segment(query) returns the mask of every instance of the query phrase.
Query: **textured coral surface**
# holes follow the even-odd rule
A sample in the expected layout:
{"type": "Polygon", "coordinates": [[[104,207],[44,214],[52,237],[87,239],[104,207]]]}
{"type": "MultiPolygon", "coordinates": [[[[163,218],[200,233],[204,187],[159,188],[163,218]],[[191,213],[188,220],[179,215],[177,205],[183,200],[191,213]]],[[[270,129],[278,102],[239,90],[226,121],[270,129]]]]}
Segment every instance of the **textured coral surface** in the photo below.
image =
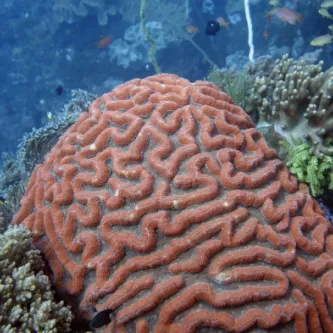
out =
{"type": "Polygon", "coordinates": [[[163,74],[140,80],[133,80],[96,99],[89,108],[62,137],[46,158],[34,171],[13,223],[22,223],[34,232],[34,242],[44,254],[53,272],[53,278],[58,290],[72,295],[78,302],[78,311],[89,319],[95,314],[90,310],[95,306],[98,311],[113,309],[116,316],[105,332],[222,332],[264,331],[272,329],[276,332],[332,332],[333,328],[333,230],[310,195],[306,186],[298,183],[255,128],[249,117],[225,94],[206,82],[191,83],[174,75],[163,74]]]}

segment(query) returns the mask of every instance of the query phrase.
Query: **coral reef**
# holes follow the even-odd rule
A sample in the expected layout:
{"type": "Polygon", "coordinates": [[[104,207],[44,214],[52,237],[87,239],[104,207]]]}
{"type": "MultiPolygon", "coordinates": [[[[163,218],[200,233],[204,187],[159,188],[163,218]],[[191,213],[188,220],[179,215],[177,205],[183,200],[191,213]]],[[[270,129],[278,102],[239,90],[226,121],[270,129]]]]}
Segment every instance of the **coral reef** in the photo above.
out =
{"type": "MultiPolygon", "coordinates": [[[[116,61],[118,66],[125,68],[127,68],[134,63],[144,64],[150,61],[148,54],[150,45],[149,42],[143,32],[140,23],[127,28],[124,34],[124,38],[118,38],[110,45],[109,49],[110,61],[116,61]]],[[[160,50],[167,47],[169,43],[178,41],[171,35],[166,32],[161,22],[151,21],[145,25],[146,29],[150,34],[156,45],[156,50],[160,50]]]]}
{"type": "Polygon", "coordinates": [[[113,312],[112,321],[103,328],[117,332],[206,332],[209,328],[232,332],[242,332],[252,329],[304,332],[331,331],[333,326],[332,280],[333,230],[305,184],[299,184],[253,124],[249,116],[225,94],[209,83],[200,81],[192,83],[173,75],[163,74],[143,79],[135,79],[117,87],[113,91],[98,98],[61,137],[46,158],[33,172],[19,210],[14,219],[14,224],[23,224],[33,232],[34,243],[43,253],[53,273],[52,278],[59,293],[70,295],[81,318],[101,318],[104,313],[113,312]]]}
{"type": "MultiPolygon", "coordinates": [[[[144,8],[144,14],[141,18],[141,24],[138,19],[136,24],[130,25],[125,32],[123,38],[118,38],[110,45],[109,49],[110,61],[116,61],[118,66],[125,68],[132,66],[136,63],[137,66],[144,66],[147,62],[151,61],[148,50],[151,46],[151,40],[155,45],[156,51],[162,50],[173,43],[180,43],[185,40],[189,40],[193,42],[190,35],[185,32],[185,28],[189,21],[184,17],[185,13],[185,8],[182,2],[175,2],[151,1],[144,8]]],[[[143,8],[138,8],[138,13],[143,14],[143,8]]],[[[141,4],[145,4],[144,0],[141,4]]],[[[133,7],[131,1],[130,5],[133,7]]]]}
{"type": "Polygon", "coordinates": [[[20,163],[16,155],[12,154],[8,154],[4,153],[2,157],[3,162],[0,171],[0,194],[2,199],[0,206],[0,234],[4,231],[10,223],[13,216],[19,209],[19,203],[21,198],[25,191],[25,187],[27,182],[30,175],[21,170],[20,163]]]}
{"type": "Polygon", "coordinates": [[[257,59],[256,63],[246,66],[242,71],[238,71],[234,68],[228,69],[213,69],[208,76],[208,80],[230,95],[237,104],[244,107],[271,146],[275,149],[279,157],[286,162],[291,172],[295,174],[299,181],[309,183],[312,195],[316,196],[322,193],[327,186],[331,189],[333,145],[326,143],[333,138],[332,116],[333,106],[331,96],[333,89],[333,68],[328,69],[326,73],[322,71],[322,62],[316,63],[321,51],[317,50],[314,52],[306,54],[300,59],[296,61],[285,55],[274,63],[271,57],[261,57],[257,59]],[[281,146],[280,142],[285,142],[281,146]]]}
{"type": "MultiPolygon", "coordinates": [[[[324,139],[328,137],[333,137],[333,120],[332,122],[333,104],[331,98],[333,91],[333,67],[324,72],[322,70],[323,63],[313,64],[306,63],[305,61],[295,61],[286,55],[280,59],[275,61],[275,65],[269,76],[256,77],[252,86],[249,97],[246,104],[246,111],[251,112],[258,109],[260,117],[258,127],[270,126],[270,132],[274,130],[286,140],[292,142],[292,137],[301,138],[308,141],[310,145],[310,151],[319,157],[333,154],[333,149],[327,148],[323,143],[324,139]]],[[[268,143],[273,145],[273,141],[268,143]]]]}
{"type": "Polygon", "coordinates": [[[333,226],[333,214],[332,210],[333,204],[333,193],[326,188],[322,196],[318,198],[318,202],[323,212],[324,212],[325,216],[331,223],[333,226]]]}
{"type": "Polygon", "coordinates": [[[9,224],[11,220],[11,216],[10,219],[8,219],[5,213],[6,212],[4,212],[0,210],[0,234],[2,234],[5,230],[9,224]]]}
{"type": "Polygon", "coordinates": [[[248,87],[249,84],[252,80],[246,71],[238,72],[234,70],[228,70],[223,68],[221,69],[212,69],[208,75],[207,80],[212,83],[216,86],[221,90],[227,93],[233,100],[236,104],[244,108],[246,104],[248,87]]]}
{"type": "Polygon", "coordinates": [[[208,73],[207,80],[229,95],[236,104],[247,110],[247,112],[256,124],[259,118],[258,115],[258,111],[256,108],[247,106],[248,101],[250,98],[251,89],[256,78],[261,76],[267,77],[274,67],[274,62],[271,56],[261,56],[256,59],[255,63],[250,63],[240,60],[244,58],[243,53],[240,51],[230,56],[232,65],[227,68],[220,68],[212,67],[208,73]],[[243,64],[244,65],[238,67],[233,64],[243,64]]]}
{"type": "Polygon", "coordinates": [[[97,97],[83,90],[79,89],[71,91],[71,100],[64,107],[61,111],[53,116],[53,120],[43,127],[38,129],[34,129],[23,137],[18,147],[18,151],[16,155],[7,154],[3,154],[2,159],[3,159],[2,168],[0,171],[0,193],[5,199],[4,204],[0,205],[0,229],[4,230],[9,223],[14,214],[18,211],[20,199],[25,191],[27,182],[31,175],[31,173],[37,164],[43,162],[45,156],[56,143],[59,138],[65,131],[71,125],[75,122],[81,113],[87,109],[90,103],[97,97]]]}
{"type": "Polygon", "coordinates": [[[24,226],[15,226],[9,228],[4,234],[0,234],[0,332],[7,333],[29,332],[34,333],[57,333],[70,332],[70,326],[73,316],[69,308],[65,307],[63,301],[56,302],[53,295],[50,282],[47,276],[41,271],[44,265],[38,250],[32,248],[30,233],[24,226]]]}
{"type": "Polygon", "coordinates": [[[108,22],[108,15],[115,15],[116,11],[115,7],[112,5],[105,5],[104,0],[55,0],[53,8],[57,21],[61,23],[62,22],[73,23],[75,20],[75,16],[79,16],[83,17],[87,15],[89,8],[93,8],[97,10],[97,15],[98,21],[100,25],[106,25],[108,22]]]}
{"type": "MultiPolygon", "coordinates": [[[[281,144],[284,145],[287,151],[287,158],[288,162],[286,164],[292,174],[296,175],[299,181],[309,184],[312,196],[317,196],[324,193],[324,189],[327,188],[333,191],[333,157],[326,155],[319,157],[312,153],[311,153],[309,145],[298,138],[299,139],[294,139],[294,145],[292,145],[288,142],[282,140],[281,144]]],[[[326,140],[325,147],[332,148],[332,140],[326,140]]]]}
{"type": "Polygon", "coordinates": [[[34,129],[29,133],[24,136],[19,145],[18,150],[18,160],[20,169],[29,174],[31,174],[32,170],[37,164],[42,162],[44,158],[67,128],[75,122],[81,112],[85,111],[96,96],[80,89],[76,89],[71,91],[71,99],[69,103],[65,105],[62,111],[52,116],[53,120],[43,127],[38,129],[34,129]]]}

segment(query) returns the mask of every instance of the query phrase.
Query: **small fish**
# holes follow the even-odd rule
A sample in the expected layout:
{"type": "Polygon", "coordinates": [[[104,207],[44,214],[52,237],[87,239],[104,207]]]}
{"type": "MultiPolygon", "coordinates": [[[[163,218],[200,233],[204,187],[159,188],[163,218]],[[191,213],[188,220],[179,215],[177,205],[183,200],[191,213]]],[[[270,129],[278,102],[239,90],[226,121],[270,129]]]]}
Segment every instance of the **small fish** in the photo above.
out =
{"type": "Polygon", "coordinates": [[[190,24],[189,23],[186,27],[187,32],[192,33],[198,33],[200,31],[199,28],[198,28],[195,26],[190,24]]]}
{"type": "Polygon", "coordinates": [[[58,96],[62,95],[62,94],[64,90],[63,86],[62,85],[58,85],[55,90],[55,91],[58,96]]]}
{"type": "Polygon", "coordinates": [[[0,205],[3,205],[5,203],[5,199],[0,193],[0,205]]]}
{"type": "Polygon", "coordinates": [[[329,13],[327,9],[323,8],[322,8],[318,10],[318,12],[322,17],[326,18],[333,19],[332,15],[329,13]]]}
{"type": "Polygon", "coordinates": [[[91,319],[89,324],[90,326],[90,328],[94,329],[102,327],[109,324],[114,318],[113,311],[112,309],[106,309],[99,312],[91,319]]]}
{"type": "Polygon", "coordinates": [[[219,23],[216,21],[208,21],[207,23],[206,30],[206,34],[211,36],[215,36],[218,31],[220,31],[220,27],[221,27],[219,23]]]}
{"type": "Polygon", "coordinates": [[[322,9],[323,8],[329,8],[333,7],[333,0],[327,0],[325,1],[321,4],[322,9]]]}
{"type": "Polygon", "coordinates": [[[263,35],[265,39],[268,39],[269,35],[269,33],[267,29],[265,29],[263,35]]]}
{"type": "Polygon", "coordinates": [[[53,121],[53,116],[52,112],[48,111],[47,114],[47,120],[49,121],[53,121]]]}
{"type": "Polygon", "coordinates": [[[228,26],[230,23],[231,22],[227,22],[224,18],[220,16],[220,17],[217,18],[217,22],[221,25],[219,26],[222,26],[226,28],[228,28],[228,26]]]}
{"type": "Polygon", "coordinates": [[[326,35],[322,35],[314,39],[310,42],[310,45],[315,46],[322,46],[326,44],[328,44],[332,42],[333,36],[329,34],[324,34],[326,35]]]}
{"type": "Polygon", "coordinates": [[[266,16],[269,16],[274,15],[283,21],[294,25],[298,20],[298,22],[302,22],[302,15],[286,7],[276,7],[266,13],[266,16]]]}
{"type": "Polygon", "coordinates": [[[97,42],[96,43],[96,47],[99,48],[104,48],[109,45],[112,41],[112,38],[108,36],[106,36],[102,38],[97,42]]]}

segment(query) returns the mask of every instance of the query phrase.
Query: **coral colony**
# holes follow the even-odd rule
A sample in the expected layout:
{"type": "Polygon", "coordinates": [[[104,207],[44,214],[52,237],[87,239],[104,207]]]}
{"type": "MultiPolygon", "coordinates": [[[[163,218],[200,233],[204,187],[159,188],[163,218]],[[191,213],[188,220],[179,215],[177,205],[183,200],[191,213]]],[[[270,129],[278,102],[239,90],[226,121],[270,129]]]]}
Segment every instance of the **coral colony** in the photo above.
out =
{"type": "Polygon", "coordinates": [[[252,333],[256,332],[333,333],[333,38],[333,0],[76,0],[26,1],[5,0],[0,3],[1,22],[0,65],[1,78],[0,129],[1,148],[0,170],[0,333],[252,333]]]}
{"type": "Polygon", "coordinates": [[[174,75],[163,74],[141,79],[132,80],[97,98],[90,106],[62,136],[43,162],[33,172],[13,223],[22,224],[32,231],[34,243],[48,262],[57,291],[71,300],[75,314],[83,319],[91,320],[94,328],[104,325],[105,332],[191,332],[207,327],[222,329],[229,332],[242,332],[255,326],[265,329],[287,324],[296,332],[316,331],[318,327],[330,332],[332,323],[328,314],[333,306],[330,302],[331,285],[332,225],[323,216],[316,201],[312,198],[306,185],[299,184],[253,124],[249,116],[224,93],[209,83],[201,81],[193,83],[174,75]]]}

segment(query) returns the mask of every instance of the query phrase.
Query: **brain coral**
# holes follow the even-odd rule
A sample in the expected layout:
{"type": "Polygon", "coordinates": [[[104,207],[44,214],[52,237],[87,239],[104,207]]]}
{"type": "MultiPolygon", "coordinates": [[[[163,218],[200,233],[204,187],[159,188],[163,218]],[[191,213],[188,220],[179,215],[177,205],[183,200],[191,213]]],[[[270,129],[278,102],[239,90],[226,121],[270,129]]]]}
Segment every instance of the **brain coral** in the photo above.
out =
{"type": "Polygon", "coordinates": [[[35,168],[19,211],[14,218],[14,224],[22,223],[33,231],[35,243],[48,261],[56,288],[77,302],[77,312],[89,320],[95,315],[93,311],[114,310],[114,320],[105,328],[105,332],[173,332],[241,332],[260,328],[261,332],[272,329],[276,332],[333,332],[333,228],[322,214],[316,201],[310,197],[307,186],[298,183],[255,128],[249,117],[224,93],[205,81],[192,83],[173,75],[162,74],[144,79],[136,79],[119,86],[94,101],[73,126],[68,129],[48,155],[44,163],[35,168]]]}

